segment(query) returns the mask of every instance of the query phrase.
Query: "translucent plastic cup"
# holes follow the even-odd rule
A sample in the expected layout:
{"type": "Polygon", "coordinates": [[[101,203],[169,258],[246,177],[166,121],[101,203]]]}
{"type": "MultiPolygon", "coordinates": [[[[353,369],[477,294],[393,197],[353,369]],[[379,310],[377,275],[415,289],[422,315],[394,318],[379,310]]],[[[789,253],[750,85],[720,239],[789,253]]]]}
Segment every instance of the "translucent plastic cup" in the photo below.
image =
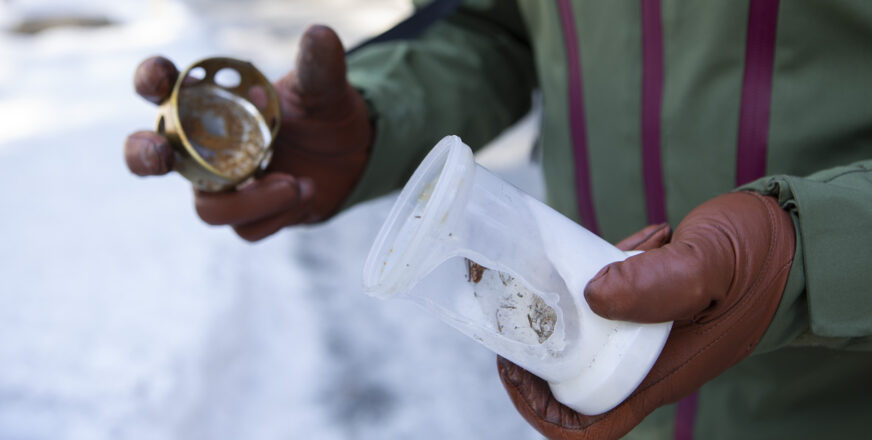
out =
{"type": "Polygon", "coordinates": [[[483,345],[547,381],[557,400],[588,416],[607,412],[628,397],[648,373],[666,342],[672,323],[642,324],[608,320],[593,313],[583,297],[584,286],[604,265],[627,258],[627,254],[476,164],[471,149],[454,135],[442,139],[423,161],[403,189],[379,233],[364,265],[363,283],[368,294],[381,298],[403,298],[412,300],[483,345]]]}

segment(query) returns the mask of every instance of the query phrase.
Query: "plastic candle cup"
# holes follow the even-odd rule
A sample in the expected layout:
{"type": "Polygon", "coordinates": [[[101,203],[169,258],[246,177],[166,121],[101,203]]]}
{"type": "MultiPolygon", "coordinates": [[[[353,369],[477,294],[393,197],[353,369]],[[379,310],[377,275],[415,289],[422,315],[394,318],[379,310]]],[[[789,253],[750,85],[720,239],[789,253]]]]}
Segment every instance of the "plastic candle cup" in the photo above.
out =
{"type": "Polygon", "coordinates": [[[609,320],[592,313],[582,294],[587,282],[605,265],[631,256],[476,164],[471,149],[454,135],[441,140],[421,163],[400,194],[376,238],[364,266],[363,282],[366,293],[381,298],[403,298],[412,300],[468,336],[548,382],[555,397],[569,407],[588,416],[607,412],[628,397],[650,371],[667,339],[672,323],[641,324],[609,320]]]}

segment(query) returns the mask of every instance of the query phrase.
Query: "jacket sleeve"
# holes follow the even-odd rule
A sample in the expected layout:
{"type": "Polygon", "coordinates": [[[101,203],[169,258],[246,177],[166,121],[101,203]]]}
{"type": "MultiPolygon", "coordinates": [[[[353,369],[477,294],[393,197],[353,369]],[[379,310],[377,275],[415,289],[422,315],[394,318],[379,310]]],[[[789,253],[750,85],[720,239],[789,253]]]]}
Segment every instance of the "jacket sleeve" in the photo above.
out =
{"type": "Polygon", "coordinates": [[[785,346],[818,346],[854,350],[872,350],[872,159],[819,172],[804,178],[788,176],[774,176],[761,179],[742,188],[777,197],[781,205],[792,214],[797,233],[797,251],[781,304],[757,351],[765,351],[785,346]]]}
{"type": "Polygon", "coordinates": [[[486,0],[481,1],[467,1],[450,16],[430,27],[419,38],[375,44],[362,49],[349,56],[349,80],[365,97],[375,129],[375,138],[368,164],[358,184],[344,204],[345,207],[384,194],[401,186],[424,156],[443,136],[457,134],[472,148],[480,147],[529,111],[532,90],[535,84],[535,73],[531,50],[515,1],[486,0]]]}

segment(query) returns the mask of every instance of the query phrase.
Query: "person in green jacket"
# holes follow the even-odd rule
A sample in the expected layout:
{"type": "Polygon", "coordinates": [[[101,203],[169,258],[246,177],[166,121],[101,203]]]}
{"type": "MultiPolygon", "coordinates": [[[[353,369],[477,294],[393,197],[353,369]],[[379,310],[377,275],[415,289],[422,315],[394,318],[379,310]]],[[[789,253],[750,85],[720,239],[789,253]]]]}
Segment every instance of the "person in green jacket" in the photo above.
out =
{"type": "MultiPolygon", "coordinates": [[[[445,134],[457,134],[473,147],[482,146],[529,110],[533,90],[541,90],[544,106],[540,142],[549,205],[607,239],[649,252],[605,268],[584,292],[593,310],[606,317],[646,322],[676,320],[673,332],[651,374],[628,400],[603,416],[581,416],[556,402],[542,382],[501,358],[498,371],[516,407],[532,425],[551,438],[761,438],[867,438],[872,410],[872,172],[872,3],[848,0],[810,1],[749,0],[733,2],[530,0],[470,0],[415,38],[372,44],[346,57],[335,33],[315,25],[304,34],[296,70],[277,82],[284,118],[268,173],[231,193],[196,193],[196,210],[206,223],[230,225],[246,240],[259,240],[286,226],[320,221],[351,205],[400,187],[427,151],[445,134]]],[[[166,139],[152,132],[136,132],[124,144],[128,167],[138,175],[160,175],[172,170],[173,156],[166,139]]],[[[152,57],[137,69],[137,92],[155,103],[165,99],[178,73],[170,61],[152,57]]]]}

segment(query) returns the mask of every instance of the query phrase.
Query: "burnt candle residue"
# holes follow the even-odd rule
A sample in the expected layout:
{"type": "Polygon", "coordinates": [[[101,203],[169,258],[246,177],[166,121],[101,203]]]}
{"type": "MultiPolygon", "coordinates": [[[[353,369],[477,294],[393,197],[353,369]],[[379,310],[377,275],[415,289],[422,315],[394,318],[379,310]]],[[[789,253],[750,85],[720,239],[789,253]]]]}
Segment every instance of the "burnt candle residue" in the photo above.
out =
{"type": "Polygon", "coordinates": [[[492,323],[499,334],[526,344],[542,344],[551,337],[555,329],[558,319],[557,312],[527,286],[509,274],[488,268],[466,258],[467,280],[475,285],[474,293],[485,315],[492,323]]]}

